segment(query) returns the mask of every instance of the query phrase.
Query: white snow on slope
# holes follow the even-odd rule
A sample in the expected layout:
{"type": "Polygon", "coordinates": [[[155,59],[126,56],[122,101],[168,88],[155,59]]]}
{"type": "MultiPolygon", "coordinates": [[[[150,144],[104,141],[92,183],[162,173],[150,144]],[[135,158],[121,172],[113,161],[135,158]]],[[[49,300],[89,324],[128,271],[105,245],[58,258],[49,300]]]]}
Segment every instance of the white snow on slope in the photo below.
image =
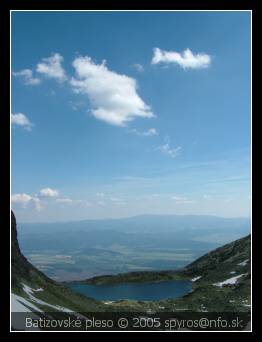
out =
{"type": "Polygon", "coordinates": [[[192,278],[191,281],[194,282],[200,279],[202,276],[199,276],[192,278]]]}
{"type": "Polygon", "coordinates": [[[58,311],[67,312],[73,312],[73,311],[66,308],[62,307],[58,305],[52,305],[41,300],[35,297],[33,294],[34,291],[39,291],[39,288],[38,290],[34,290],[30,287],[24,284],[22,284],[24,292],[27,294],[30,300],[38,304],[46,306],[53,308],[58,311]]]}
{"type": "Polygon", "coordinates": [[[208,312],[208,311],[203,303],[202,305],[201,303],[200,312],[208,312]]]}
{"type": "Polygon", "coordinates": [[[249,261],[249,259],[247,259],[242,262],[237,265],[241,266],[246,266],[249,261]]]}
{"type": "Polygon", "coordinates": [[[245,274],[241,274],[237,276],[230,278],[222,282],[216,283],[212,285],[217,286],[221,287],[225,285],[234,285],[236,284],[238,279],[243,276],[247,274],[246,272],[245,274]]]}
{"type": "Polygon", "coordinates": [[[13,293],[11,295],[11,311],[14,312],[31,312],[35,311],[38,312],[42,312],[42,310],[41,310],[33,304],[24,298],[13,293]],[[29,307],[30,309],[27,308],[29,307]]]}
{"type": "Polygon", "coordinates": [[[41,330],[38,328],[27,328],[25,324],[25,321],[28,316],[29,312],[31,318],[39,319],[39,317],[34,313],[37,312],[41,312],[41,310],[31,303],[22,297],[17,295],[13,293],[11,293],[11,312],[13,313],[11,317],[12,318],[11,323],[12,329],[21,330],[30,330],[28,331],[37,330],[41,330]],[[20,314],[15,314],[18,313],[20,314]]]}

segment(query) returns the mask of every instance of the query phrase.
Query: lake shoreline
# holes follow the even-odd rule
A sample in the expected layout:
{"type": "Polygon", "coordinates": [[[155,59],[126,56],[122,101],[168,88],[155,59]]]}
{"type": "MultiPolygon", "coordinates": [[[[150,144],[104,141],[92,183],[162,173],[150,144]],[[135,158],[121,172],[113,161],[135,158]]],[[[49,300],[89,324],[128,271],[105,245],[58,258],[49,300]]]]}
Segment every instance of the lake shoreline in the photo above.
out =
{"type": "Polygon", "coordinates": [[[175,299],[184,296],[192,291],[192,282],[188,280],[167,280],[165,281],[137,282],[127,283],[95,285],[93,284],[73,283],[67,285],[70,289],[83,295],[87,297],[102,301],[119,301],[123,300],[144,301],[155,301],[171,299],[175,299]]]}
{"type": "Polygon", "coordinates": [[[190,280],[188,276],[183,273],[183,268],[178,270],[154,271],[135,271],[131,272],[121,273],[110,275],[104,275],[92,277],[84,280],[77,280],[60,282],[65,285],[76,284],[102,285],[129,283],[147,283],[154,282],[156,283],[165,281],[180,280],[190,280]]]}

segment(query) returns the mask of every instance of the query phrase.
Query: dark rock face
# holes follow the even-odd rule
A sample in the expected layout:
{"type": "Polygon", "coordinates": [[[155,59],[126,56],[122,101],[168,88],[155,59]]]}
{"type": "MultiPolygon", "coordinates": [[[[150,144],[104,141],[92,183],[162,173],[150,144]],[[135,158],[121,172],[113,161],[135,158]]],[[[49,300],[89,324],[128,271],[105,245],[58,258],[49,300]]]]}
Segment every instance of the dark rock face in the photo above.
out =
{"type": "Polygon", "coordinates": [[[18,255],[21,255],[21,253],[18,242],[17,237],[17,232],[16,219],[14,214],[12,210],[11,213],[11,243],[12,249],[11,251],[12,255],[12,259],[16,259],[14,257],[18,255]]]}
{"type": "Polygon", "coordinates": [[[18,242],[17,235],[17,230],[16,219],[12,210],[11,212],[11,287],[14,288],[21,287],[21,281],[26,280],[30,281],[35,280],[40,277],[45,279],[46,281],[54,283],[53,281],[47,277],[41,272],[39,271],[30,263],[28,261],[21,252],[18,242]]]}

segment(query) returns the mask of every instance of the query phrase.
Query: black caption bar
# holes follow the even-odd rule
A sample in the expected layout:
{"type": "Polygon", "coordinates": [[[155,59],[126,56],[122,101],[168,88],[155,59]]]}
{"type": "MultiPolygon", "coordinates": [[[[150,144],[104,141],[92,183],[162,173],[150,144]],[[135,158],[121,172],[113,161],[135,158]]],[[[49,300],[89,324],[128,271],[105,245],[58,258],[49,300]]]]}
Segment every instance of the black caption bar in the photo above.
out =
{"type": "Polygon", "coordinates": [[[97,312],[93,313],[53,312],[15,313],[13,312],[11,316],[11,331],[34,331],[38,330],[45,331],[143,331],[176,331],[180,330],[201,331],[235,331],[250,330],[251,319],[250,318],[250,313],[236,313],[226,312],[221,313],[217,312],[213,313],[207,312],[176,312],[154,313],[143,313],[135,312],[131,313],[123,312],[97,312]]]}

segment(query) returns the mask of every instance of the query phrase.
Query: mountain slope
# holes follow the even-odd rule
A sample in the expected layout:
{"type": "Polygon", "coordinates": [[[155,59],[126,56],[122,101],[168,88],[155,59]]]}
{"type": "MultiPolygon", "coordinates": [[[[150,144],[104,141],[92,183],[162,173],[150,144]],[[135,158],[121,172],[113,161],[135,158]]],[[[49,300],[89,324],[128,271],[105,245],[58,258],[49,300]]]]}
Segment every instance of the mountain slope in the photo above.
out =
{"type": "Polygon", "coordinates": [[[245,237],[232,242],[211,252],[192,263],[180,272],[181,275],[191,279],[194,282],[193,291],[186,296],[177,300],[178,304],[186,305],[191,310],[202,307],[209,311],[250,312],[251,302],[251,235],[245,237]]]}
{"type": "Polygon", "coordinates": [[[11,267],[12,273],[11,278],[12,300],[12,312],[24,311],[41,311],[45,312],[64,311],[86,312],[99,311],[104,311],[108,308],[102,303],[75,293],[66,287],[50,279],[28,262],[21,252],[19,246],[17,239],[16,219],[12,211],[11,222],[11,267]]]}
{"type": "Polygon", "coordinates": [[[215,281],[219,281],[225,276],[229,274],[234,274],[247,273],[250,277],[250,258],[251,236],[249,235],[245,237],[237,240],[218,248],[203,256],[184,268],[183,273],[188,276],[197,276],[201,275],[201,283],[206,282],[215,281]]]}

